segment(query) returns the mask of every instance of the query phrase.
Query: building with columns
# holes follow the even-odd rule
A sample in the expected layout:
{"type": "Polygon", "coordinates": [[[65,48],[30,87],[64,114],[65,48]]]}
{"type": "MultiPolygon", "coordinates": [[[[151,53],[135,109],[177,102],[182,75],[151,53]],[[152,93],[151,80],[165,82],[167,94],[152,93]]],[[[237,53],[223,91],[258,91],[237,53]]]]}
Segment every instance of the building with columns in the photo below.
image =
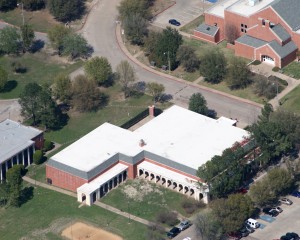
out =
{"type": "Polygon", "coordinates": [[[235,50],[235,55],[247,58],[253,60],[258,60],[277,67],[282,68],[297,58],[297,52],[300,47],[300,0],[220,0],[218,3],[205,11],[205,22],[198,26],[194,31],[193,38],[217,44],[224,40],[235,43],[227,46],[235,50]]]}
{"type": "Polygon", "coordinates": [[[35,149],[40,149],[43,145],[43,132],[39,130],[32,127],[25,126],[17,122],[7,119],[0,123],[0,181],[3,181],[6,177],[6,173],[8,169],[17,164],[21,164],[26,167],[32,164],[33,158],[33,154],[35,151],[35,149]]]}
{"type": "MultiPolygon", "coordinates": [[[[246,131],[234,126],[236,121],[222,117],[217,120],[201,115],[178,106],[173,106],[132,132],[106,122],[74,143],[49,159],[46,165],[46,171],[47,183],[76,192],[80,203],[86,200],[86,205],[90,205],[127,179],[141,178],[182,193],[197,200],[208,201],[208,188],[204,182],[196,176],[198,167],[210,160],[213,156],[222,154],[223,150],[231,147],[237,142],[247,144],[245,140],[250,134],[246,131]]],[[[149,112],[153,113],[153,107],[150,107],[149,112]]]]}

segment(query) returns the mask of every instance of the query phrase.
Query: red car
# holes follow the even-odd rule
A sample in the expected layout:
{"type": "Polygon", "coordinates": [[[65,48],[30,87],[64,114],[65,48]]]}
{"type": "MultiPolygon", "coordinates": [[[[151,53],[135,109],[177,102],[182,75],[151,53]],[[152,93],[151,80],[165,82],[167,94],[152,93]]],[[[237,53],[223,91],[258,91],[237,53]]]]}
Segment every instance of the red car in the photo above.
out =
{"type": "Polygon", "coordinates": [[[240,240],[242,237],[241,233],[237,232],[232,232],[227,234],[228,239],[233,240],[240,240]]]}
{"type": "Polygon", "coordinates": [[[241,189],[237,190],[237,193],[245,194],[249,191],[245,188],[239,188],[241,189]]]}

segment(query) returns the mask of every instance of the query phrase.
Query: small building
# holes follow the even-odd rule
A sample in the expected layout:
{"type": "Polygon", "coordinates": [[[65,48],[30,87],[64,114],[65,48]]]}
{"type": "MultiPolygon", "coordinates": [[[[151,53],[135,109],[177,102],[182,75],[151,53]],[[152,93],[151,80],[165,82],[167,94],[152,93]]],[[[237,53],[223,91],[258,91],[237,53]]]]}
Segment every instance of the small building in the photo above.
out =
{"type": "Polygon", "coordinates": [[[43,137],[43,132],[35,128],[23,125],[17,122],[7,119],[0,123],[0,181],[3,181],[6,177],[6,173],[8,169],[17,164],[21,164],[26,167],[32,164],[33,160],[33,154],[35,151],[35,149],[41,149],[43,145],[44,138],[43,137]]]}
{"type": "MultiPolygon", "coordinates": [[[[197,175],[198,167],[210,160],[214,155],[221,155],[224,150],[231,147],[237,142],[244,143],[249,133],[242,129],[235,127],[236,120],[227,119],[223,117],[217,120],[202,115],[177,106],[173,106],[134,131],[127,130],[108,123],[103,124],[74,143],[49,159],[46,165],[46,171],[47,183],[76,192],[79,202],[85,201],[89,205],[101,198],[114,188],[127,179],[142,178],[181,193],[198,200],[208,201],[208,186],[197,175]]],[[[149,107],[150,115],[154,112],[153,107],[149,107]]]]}
{"type": "Polygon", "coordinates": [[[194,38],[214,43],[218,43],[226,39],[235,44],[229,46],[235,50],[235,55],[254,60],[258,60],[277,67],[282,68],[297,58],[297,52],[300,46],[300,0],[223,0],[209,8],[205,13],[205,22],[194,30],[194,38]]]}

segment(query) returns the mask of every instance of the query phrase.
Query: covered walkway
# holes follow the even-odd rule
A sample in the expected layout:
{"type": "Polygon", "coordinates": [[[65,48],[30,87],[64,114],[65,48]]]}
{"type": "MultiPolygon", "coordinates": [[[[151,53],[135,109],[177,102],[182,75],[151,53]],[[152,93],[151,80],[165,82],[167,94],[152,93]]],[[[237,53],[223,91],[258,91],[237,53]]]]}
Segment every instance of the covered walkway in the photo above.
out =
{"type": "Polygon", "coordinates": [[[206,203],[208,203],[208,190],[200,187],[197,180],[188,177],[179,173],[167,169],[151,163],[146,161],[144,161],[137,166],[138,172],[138,176],[147,180],[151,181],[155,183],[183,194],[196,200],[202,200],[206,203]]]}
{"type": "Polygon", "coordinates": [[[97,200],[101,198],[114,188],[127,179],[127,172],[128,166],[127,166],[123,164],[119,163],[113,167],[90,182],[85,184],[78,188],[77,189],[77,196],[78,202],[83,202],[85,201],[87,205],[91,205],[97,200]]]}

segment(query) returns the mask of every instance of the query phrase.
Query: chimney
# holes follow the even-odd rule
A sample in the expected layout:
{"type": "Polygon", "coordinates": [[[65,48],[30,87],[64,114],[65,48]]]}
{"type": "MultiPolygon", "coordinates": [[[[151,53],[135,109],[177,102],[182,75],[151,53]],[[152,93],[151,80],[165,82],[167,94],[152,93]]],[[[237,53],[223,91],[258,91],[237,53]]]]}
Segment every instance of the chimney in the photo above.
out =
{"type": "Polygon", "coordinates": [[[142,139],[140,139],[139,144],[140,147],[142,147],[146,145],[145,141],[142,139]]]}
{"type": "Polygon", "coordinates": [[[151,117],[155,117],[155,106],[153,105],[148,107],[149,111],[149,116],[151,117]]]}

